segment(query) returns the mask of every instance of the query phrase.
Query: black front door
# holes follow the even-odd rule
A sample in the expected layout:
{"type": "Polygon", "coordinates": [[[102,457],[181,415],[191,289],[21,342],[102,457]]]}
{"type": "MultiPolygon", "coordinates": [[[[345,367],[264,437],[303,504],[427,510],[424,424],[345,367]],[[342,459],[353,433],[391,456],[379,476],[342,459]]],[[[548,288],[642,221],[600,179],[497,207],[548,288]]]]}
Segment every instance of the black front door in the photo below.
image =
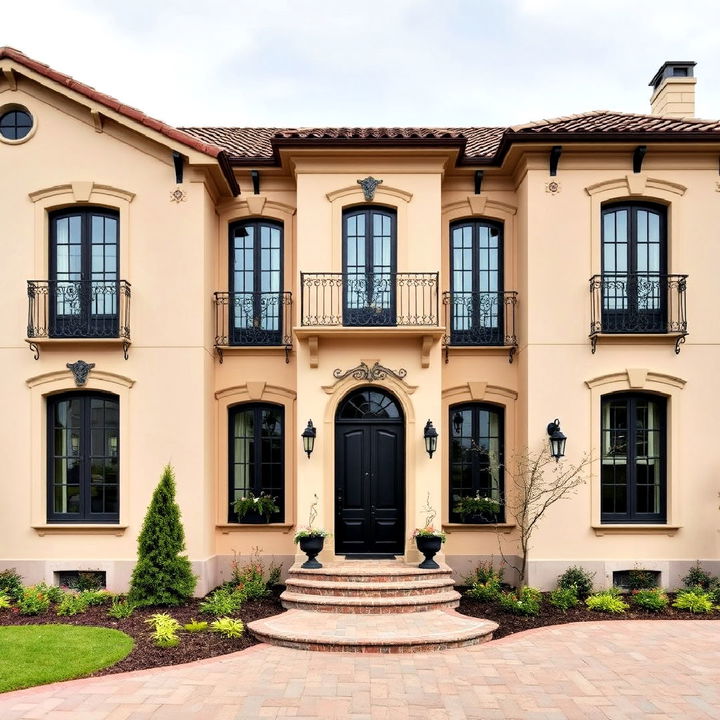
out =
{"type": "Polygon", "coordinates": [[[398,405],[390,396],[379,390],[363,389],[350,395],[340,408],[336,422],[336,552],[358,554],[403,554],[404,548],[404,422],[398,405]]]}

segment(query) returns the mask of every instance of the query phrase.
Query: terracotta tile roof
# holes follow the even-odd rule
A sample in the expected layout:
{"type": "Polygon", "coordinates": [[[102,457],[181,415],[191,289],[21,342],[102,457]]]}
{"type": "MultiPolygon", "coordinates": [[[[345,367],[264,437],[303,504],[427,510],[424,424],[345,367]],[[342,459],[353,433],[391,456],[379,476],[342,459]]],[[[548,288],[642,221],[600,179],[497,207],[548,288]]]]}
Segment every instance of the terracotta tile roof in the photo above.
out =
{"type": "Polygon", "coordinates": [[[221,146],[234,158],[270,158],[274,155],[270,140],[279,132],[279,128],[245,127],[185,127],[180,129],[184,132],[204,142],[221,146]]]}
{"type": "Polygon", "coordinates": [[[510,127],[510,131],[517,133],[636,133],[720,133],[720,121],[691,118],[680,119],[650,115],[624,113],[598,110],[585,113],[528,123],[510,127]]]}
{"type": "Polygon", "coordinates": [[[276,132],[275,138],[298,139],[409,139],[465,139],[461,131],[442,128],[382,127],[374,128],[360,127],[353,128],[300,128],[282,129],[276,132]]]}
{"type": "Polygon", "coordinates": [[[47,65],[32,59],[12,47],[0,47],[0,60],[7,58],[92,100],[152,129],[173,140],[213,157],[217,157],[223,152],[224,148],[211,142],[202,141],[197,138],[174,127],[146,115],[137,109],[122,103],[118,100],[53,69],[47,65]]]}

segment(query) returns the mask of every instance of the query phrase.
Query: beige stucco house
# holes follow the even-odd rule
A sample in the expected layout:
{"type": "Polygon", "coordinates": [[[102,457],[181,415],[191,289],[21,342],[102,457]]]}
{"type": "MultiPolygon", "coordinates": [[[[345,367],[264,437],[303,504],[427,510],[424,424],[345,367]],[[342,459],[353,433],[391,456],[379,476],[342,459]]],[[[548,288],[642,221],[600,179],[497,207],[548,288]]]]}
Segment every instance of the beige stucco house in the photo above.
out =
{"type": "Polygon", "coordinates": [[[317,494],[320,524],[333,533],[321,555],[417,556],[410,536],[428,500],[446,532],[445,559],[460,575],[480,560],[517,553],[517,529],[502,510],[492,517],[459,516],[453,510],[457,498],[480,494],[504,498],[504,466],[518,451],[548,444],[547,426],[557,417],[567,440],[565,463],[593,455],[591,479],[571,498],[552,507],[533,538],[528,582],[547,589],[570,563],[593,569],[600,584],[637,565],[660,572],[663,585],[673,586],[697,558],[718,570],[719,454],[713,419],[720,391],[720,296],[714,267],[720,267],[720,122],[694,119],[694,63],[666,63],[654,78],[650,115],[598,111],[506,128],[172,128],[7,47],[0,52],[0,212],[4,252],[0,272],[0,374],[3,465],[0,513],[0,567],[15,567],[30,581],[57,582],[60,572],[91,569],[105,572],[108,588],[126,589],[147,504],[165,462],[175,468],[189,552],[203,593],[225,579],[234,552],[245,557],[255,547],[289,566],[295,554],[293,530],[304,523],[317,494]],[[269,518],[236,515],[230,503],[249,492],[276,496],[279,509],[269,518]],[[305,454],[301,437],[310,419],[316,431],[313,453],[305,454]],[[431,458],[423,436],[429,419],[439,436],[431,458]]]}

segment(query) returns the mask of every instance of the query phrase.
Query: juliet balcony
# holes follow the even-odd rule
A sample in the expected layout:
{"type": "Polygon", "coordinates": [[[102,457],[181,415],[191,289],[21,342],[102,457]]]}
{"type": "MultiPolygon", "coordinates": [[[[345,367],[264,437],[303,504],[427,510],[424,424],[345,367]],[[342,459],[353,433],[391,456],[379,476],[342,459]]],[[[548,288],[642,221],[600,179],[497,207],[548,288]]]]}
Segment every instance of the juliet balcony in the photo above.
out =
{"type": "Polygon", "coordinates": [[[599,339],[618,340],[638,340],[641,335],[648,339],[669,339],[675,343],[675,352],[678,354],[688,332],[686,295],[687,291],[687,275],[636,272],[632,273],[604,273],[590,278],[591,307],[591,321],[590,336],[593,354],[599,339]]]}
{"type": "Polygon", "coordinates": [[[87,340],[94,342],[121,343],[126,359],[130,340],[130,314],[131,284],[124,280],[93,280],[29,280],[27,284],[28,306],[27,341],[38,359],[40,344],[67,341],[87,340]]]}
{"type": "Polygon", "coordinates": [[[443,293],[446,333],[444,340],[447,361],[449,348],[474,347],[507,348],[510,363],[517,349],[516,312],[518,293],[514,291],[454,291],[443,293]]]}
{"type": "Polygon", "coordinates": [[[260,347],[284,349],[287,362],[292,345],[292,293],[285,291],[279,292],[214,292],[215,320],[215,348],[222,363],[224,353],[231,348],[243,348],[260,347]]]}

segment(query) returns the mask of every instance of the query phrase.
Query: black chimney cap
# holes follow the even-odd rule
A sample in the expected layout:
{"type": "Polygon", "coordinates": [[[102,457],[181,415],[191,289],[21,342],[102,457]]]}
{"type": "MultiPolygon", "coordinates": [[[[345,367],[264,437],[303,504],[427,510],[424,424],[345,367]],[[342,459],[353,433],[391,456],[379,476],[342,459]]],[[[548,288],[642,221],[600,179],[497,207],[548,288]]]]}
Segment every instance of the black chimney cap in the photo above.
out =
{"type": "Polygon", "coordinates": [[[693,67],[698,63],[692,61],[666,61],[659,69],[653,77],[649,84],[656,90],[663,80],[668,77],[693,77],[693,67]]]}

